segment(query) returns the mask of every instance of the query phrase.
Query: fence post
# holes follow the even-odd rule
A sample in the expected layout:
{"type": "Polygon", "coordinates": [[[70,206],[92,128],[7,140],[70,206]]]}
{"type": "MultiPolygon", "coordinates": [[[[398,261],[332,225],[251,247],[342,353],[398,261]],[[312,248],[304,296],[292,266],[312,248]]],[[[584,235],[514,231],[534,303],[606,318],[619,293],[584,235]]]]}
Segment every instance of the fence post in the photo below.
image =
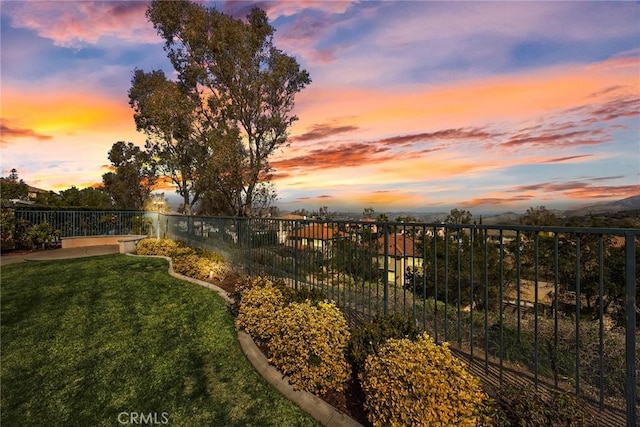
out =
{"type": "Polygon", "coordinates": [[[636,365],[637,361],[635,357],[636,345],[635,331],[636,325],[636,272],[635,236],[631,234],[625,234],[625,241],[626,299],[626,337],[625,341],[626,367],[626,382],[625,386],[626,396],[626,408],[627,426],[637,426],[637,414],[636,365]]]}
{"type": "Polygon", "coordinates": [[[298,250],[299,241],[302,237],[302,230],[300,225],[298,221],[294,221],[293,225],[294,235],[294,289],[298,290],[299,286],[298,281],[298,265],[299,261],[298,250]]]}
{"type": "Polygon", "coordinates": [[[384,245],[384,249],[383,253],[384,259],[384,272],[383,276],[384,296],[384,303],[383,312],[385,315],[388,314],[389,297],[389,259],[388,261],[389,253],[389,230],[388,223],[383,223],[384,245]]]}
{"type": "Polygon", "coordinates": [[[242,218],[241,221],[244,225],[242,227],[245,233],[245,243],[247,246],[247,254],[249,275],[252,276],[253,274],[252,248],[252,227],[251,218],[242,218]]]}

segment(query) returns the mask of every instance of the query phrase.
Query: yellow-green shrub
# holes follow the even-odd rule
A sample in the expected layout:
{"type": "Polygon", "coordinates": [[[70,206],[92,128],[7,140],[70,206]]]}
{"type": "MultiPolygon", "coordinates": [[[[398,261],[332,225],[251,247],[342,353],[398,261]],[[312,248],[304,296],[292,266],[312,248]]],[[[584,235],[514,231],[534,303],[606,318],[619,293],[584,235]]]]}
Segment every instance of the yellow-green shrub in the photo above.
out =
{"type": "Polygon", "coordinates": [[[404,425],[421,426],[475,426],[479,419],[483,404],[487,397],[480,389],[479,380],[466,371],[464,364],[452,355],[447,344],[437,346],[425,332],[415,342],[408,339],[390,339],[380,348],[378,353],[367,357],[364,372],[360,374],[361,385],[365,394],[365,407],[368,412],[368,418],[374,426],[404,425]]]}
{"type": "Polygon", "coordinates": [[[172,254],[173,265],[173,269],[178,273],[201,280],[222,279],[227,272],[227,266],[222,256],[214,252],[198,248],[180,247],[172,254]]]}
{"type": "Polygon", "coordinates": [[[136,247],[138,255],[148,255],[171,256],[181,245],[180,243],[169,239],[161,239],[147,238],[139,241],[136,247]]]}
{"type": "Polygon", "coordinates": [[[292,303],[277,312],[275,321],[279,328],[269,343],[271,361],[283,374],[288,375],[294,387],[309,391],[323,393],[330,389],[342,390],[343,383],[350,377],[349,366],[345,357],[345,349],[350,336],[345,318],[332,301],[319,301],[316,307],[308,301],[301,303],[292,303]]]}
{"type": "Polygon", "coordinates": [[[277,312],[281,309],[284,303],[282,292],[267,280],[259,278],[253,281],[257,285],[243,292],[241,297],[236,324],[240,328],[244,329],[248,333],[254,338],[263,341],[269,340],[277,330],[276,317],[277,312]]]}
{"type": "Polygon", "coordinates": [[[210,281],[214,279],[218,279],[222,280],[228,272],[228,266],[223,256],[212,251],[200,248],[194,248],[186,246],[181,242],[168,239],[158,239],[148,238],[140,241],[137,245],[137,255],[153,255],[168,256],[172,258],[173,268],[175,272],[197,279],[210,281]]]}

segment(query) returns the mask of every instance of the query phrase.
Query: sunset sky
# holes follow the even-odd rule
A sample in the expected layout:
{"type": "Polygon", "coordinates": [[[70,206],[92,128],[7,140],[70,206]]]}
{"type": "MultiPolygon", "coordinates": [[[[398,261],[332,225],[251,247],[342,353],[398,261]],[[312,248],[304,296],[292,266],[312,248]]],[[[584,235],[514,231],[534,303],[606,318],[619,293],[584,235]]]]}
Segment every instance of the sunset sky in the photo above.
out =
{"type": "MultiPolygon", "coordinates": [[[[455,207],[478,212],[521,210],[540,205],[560,209],[620,199],[640,194],[640,2],[484,2],[378,1],[344,2],[321,1],[207,2],[234,16],[243,18],[254,4],[264,8],[276,30],[275,45],[297,59],[313,81],[296,99],[295,114],[300,117],[291,130],[290,145],[272,159],[281,210],[328,206],[330,211],[360,211],[371,206],[378,212],[407,210],[443,212],[455,207]]],[[[3,177],[14,167],[28,184],[55,191],[98,184],[108,168],[107,152],[116,141],[130,141],[143,147],[145,136],[136,132],[127,95],[134,69],[163,69],[169,75],[174,74],[159,37],[145,17],[147,2],[1,1],[1,165],[3,177]]]]}

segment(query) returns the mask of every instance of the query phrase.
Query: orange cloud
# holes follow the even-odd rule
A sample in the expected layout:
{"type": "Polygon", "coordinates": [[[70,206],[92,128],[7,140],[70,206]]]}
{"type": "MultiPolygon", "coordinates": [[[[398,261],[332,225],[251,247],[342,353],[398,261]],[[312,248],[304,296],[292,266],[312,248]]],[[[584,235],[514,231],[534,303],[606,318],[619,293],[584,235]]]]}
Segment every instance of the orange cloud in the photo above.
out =
{"type": "Polygon", "coordinates": [[[14,125],[4,118],[0,118],[0,147],[1,147],[14,141],[21,138],[30,138],[42,141],[53,139],[51,135],[47,135],[35,132],[33,129],[22,128],[14,125]]]}
{"type": "Polygon", "coordinates": [[[498,206],[504,207],[521,205],[523,202],[527,202],[535,198],[534,196],[526,194],[524,195],[508,197],[493,197],[475,198],[468,201],[464,201],[460,202],[460,206],[467,208],[477,208],[483,206],[498,206]]]}
{"type": "Polygon", "coordinates": [[[169,177],[160,177],[156,183],[153,188],[154,191],[162,190],[169,191],[174,191],[176,190],[176,186],[169,177]]]}

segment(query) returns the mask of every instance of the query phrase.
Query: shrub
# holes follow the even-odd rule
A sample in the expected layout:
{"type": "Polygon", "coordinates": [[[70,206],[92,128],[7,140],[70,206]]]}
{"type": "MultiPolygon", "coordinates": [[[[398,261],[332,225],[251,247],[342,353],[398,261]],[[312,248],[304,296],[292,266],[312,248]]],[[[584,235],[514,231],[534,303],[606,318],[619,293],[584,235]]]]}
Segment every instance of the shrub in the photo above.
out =
{"type": "Polygon", "coordinates": [[[229,295],[233,301],[229,306],[230,311],[233,316],[237,317],[239,313],[239,309],[243,293],[248,290],[253,288],[253,282],[250,276],[245,275],[238,278],[234,286],[234,291],[229,295]]]}
{"type": "Polygon", "coordinates": [[[142,255],[151,255],[170,256],[172,259],[174,271],[183,275],[201,280],[222,279],[228,272],[228,268],[223,256],[209,250],[198,248],[187,247],[183,243],[174,241],[169,239],[158,239],[148,238],[140,241],[137,246],[137,254],[142,255]]]}
{"type": "Polygon", "coordinates": [[[551,391],[548,396],[544,396],[529,385],[517,385],[507,384],[497,389],[494,407],[494,418],[499,421],[501,426],[515,426],[542,427],[550,425],[572,427],[593,425],[589,414],[581,405],[576,397],[569,393],[558,391],[551,391]]]}
{"type": "Polygon", "coordinates": [[[365,407],[368,412],[368,418],[374,426],[391,425],[436,426],[476,426],[487,397],[480,389],[479,381],[465,370],[464,364],[452,355],[446,343],[439,347],[425,332],[415,342],[408,339],[389,339],[379,350],[378,355],[371,355],[367,357],[364,370],[360,375],[362,387],[365,394],[365,407]]]}
{"type": "Polygon", "coordinates": [[[285,299],[285,304],[294,303],[292,302],[300,303],[304,302],[308,300],[314,303],[328,299],[326,293],[319,289],[315,288],[301,287],[297,290],[290,287],[284,286],[281,290],[285,299]]]}
{"type": "Polygon", "coordinates": [[[177,251],[179,247],[183,247],[181,243],[168,239],[161,239],[147,238],[139,241],[136,248],[138,255],[152,255],[165,256],[169,257],[173,255],[175,251],[177,251]]]}
{"type": "Polygon", "coordinates": [[[32,248],[39,247],[43,248],[54,246],[58,241],[61,235],[61,231],[53,228],[48,222],[44,222],[37,224],[30,227],[27,232],[27,238],[32,248]]]}
{"type": "Polygon", "coordinates": [[[255,286],[243,292],[240,302],[236,324],[240,328],[244,329],[248,333],[254,338],[266,342],[275,334],[277,330],[276,317],[277,311],[283,307],[284,301],[281,291],[271,283],[261,278],[257,278],[254,282],[255,286]]]}
{"type": "Polygon", "coordinates": [[[6,210],[2,209],[0,213],[0,247],[3,250],[14,249],[16,246],[15,236],[14,236],[16,228],[16,222],[15,215],[13,210],[6,210]]]}
{"type": "Polygon", "coordinates": [[[201,280],[221,279],[227,272],[227,268],[224,259],[221,255],[205,249],[185,247],[179,247],[172,253],[173,267],[175,272],[194,278],[201,280]]]}
{"type": "Polygon", "coordinates": [[[379,347],[385,343],[389,338],[408,338],[414,341],[417,337],[419,332],[413,320],[409,317],[400,313],[389,313],[391,314],[377,316],[371,321],[364,324],[355,330],[352,335],[347,347],[347,357],[350,362],[355,373],[358,374],[363,370],[366,358],[371,354],[377,354],[379,347]]]}
{"type": "Polygon", "coordinates": [[[349,379],[350,374],[344,352],[350,335],[345,318],[332,301],[319,301],[316,306],[307,301],[303,303],[291,303],[276,314],[276,323],[280,327],[269,343],[271,354],[271,361],[283,374],[288,375],[294,387],[313,392],[324,393],[330,389],[341,390],[345,381],[349,379]]]}

